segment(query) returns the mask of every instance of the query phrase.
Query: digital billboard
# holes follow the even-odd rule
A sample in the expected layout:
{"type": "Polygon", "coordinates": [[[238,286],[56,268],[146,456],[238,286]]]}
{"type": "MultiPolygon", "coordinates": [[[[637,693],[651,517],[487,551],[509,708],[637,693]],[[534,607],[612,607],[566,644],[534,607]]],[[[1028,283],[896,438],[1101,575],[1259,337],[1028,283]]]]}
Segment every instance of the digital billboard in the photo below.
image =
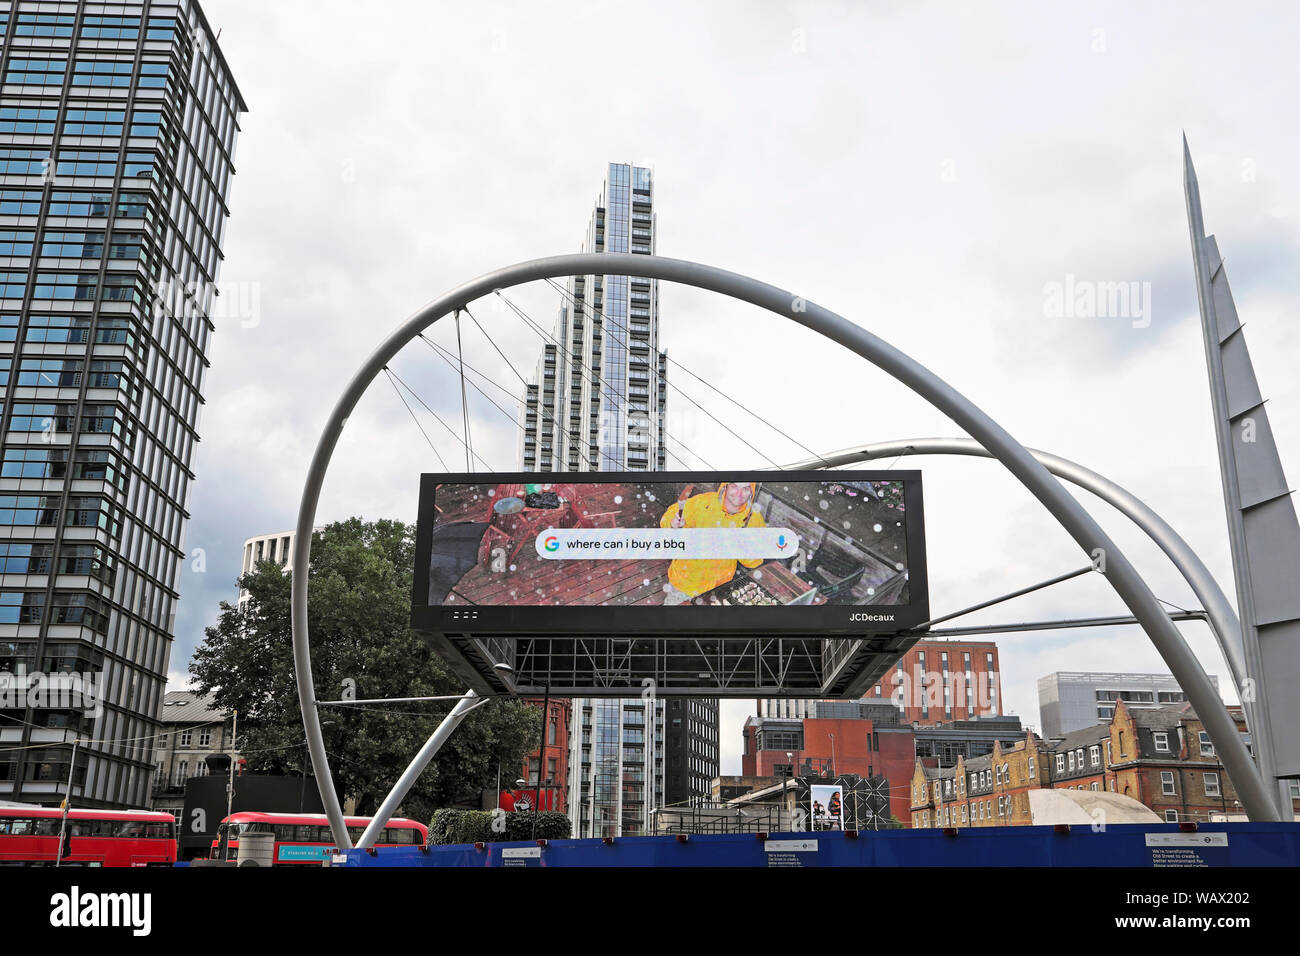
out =
{"type": "Polygon", "coordinates": [[[852,635],[900,632],[928,620],[928,607],[920,472],[911,471],[753,472],[428,474],[422,476],[412,620],[417,631],[489,634],[759,633],[852,635]]]}

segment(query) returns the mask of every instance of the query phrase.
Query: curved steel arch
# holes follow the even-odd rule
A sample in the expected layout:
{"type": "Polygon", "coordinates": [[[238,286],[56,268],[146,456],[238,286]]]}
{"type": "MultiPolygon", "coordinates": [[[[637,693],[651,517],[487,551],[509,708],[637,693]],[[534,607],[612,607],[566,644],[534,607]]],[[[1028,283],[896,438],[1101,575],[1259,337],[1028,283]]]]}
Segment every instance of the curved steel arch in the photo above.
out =
{"type": "Polygon", "coordinates": [[[735,298],[788,318],[846,347],[913,390],[975,438],[1038,498],[1088,555],[1104,554],[1104,575],[1139,622],[1192,703],[1210,735],[1250,820],[1275,821],[1280,816],[1231,718],[1201,666],[1141,576],[1095,520],[1041,464],[1001,426],[942,379],[887,342],[842,317],[793,293],[745,276],[693,262],[628,253],[565,254],[512,265],[467,282],[430,303],[390,334],[350,381],[329,416],[307,472],[296,529],[298,541],[292,568],[292,634],[296,677],[307,742],[322,799],[338,847],[352,848],[322,738],[311,667],[307,597],[311,540],[322,483],[344,425],[371,381],[409,341],[442,317],[495,290],[544,279],[594,273],[644,277],[680,283],[735,298]]]}
{"type": "MultiPolygon", "coordinates": [[[[1234,609],[1212,574],[1189,544],[1159,515],[1135,495],[1106,477],[1073,461],[1037,449],[1027,448],[1028,452],[1054,475],[1090,491],[1132,520],[1171,560],[1201,603],[1236,687],[1241,689],[1246,670],[1240,643],[1241,627],[1234,609]]],[[[873,443],[840,450],[785,466],[789,470],[824,469],[905,455],[947,455],[990,458],[994,456],[977,442],[967,438],[926,438],[873,443]]]]}

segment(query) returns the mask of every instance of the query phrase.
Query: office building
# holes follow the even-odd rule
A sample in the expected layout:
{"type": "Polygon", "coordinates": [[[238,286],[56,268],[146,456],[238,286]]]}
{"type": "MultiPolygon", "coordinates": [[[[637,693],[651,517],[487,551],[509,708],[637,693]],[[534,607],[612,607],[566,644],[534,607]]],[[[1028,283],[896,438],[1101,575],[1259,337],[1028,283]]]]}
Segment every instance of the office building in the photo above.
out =
{"type": "MultiPolygon", "coordinates": [[[[959,720],[1002,716],[998,648],[994,642],[930,639],[923,639],[901,656],[890,673],[869,690],[863,700],[892,701],[899,710],[905,723],[918,727],[935,726],[959,720]]],[[[798,699],[760,699],[758,703],[758,716],[787,719],[812,717],[819,701],[798,699]]]]}
{"type": "MultiPolygon", "coordinates": [[[[1172,675],[1153,673],[1057,672],[1038,679],[1038,693],[1043,737],[1052,740],[1101,722],[1108,722],[1113,715],[1117,701],[1124,700],[1131,710],[1152,709],[1187,701],[1186,697],[1172,675]]],[[[1217,676],[1211,675],[1209,680],[1218,688],[1217,676]]]]}
{"type": "MultiPolygon", "coordinates": [[[[526,388],[522,405],[520,459],[524,471],[645,471],[665,468],[666,353],[659,349],[659,289],[657,280],[594,274],[564,279],[557,319],[539,358],[534,379],[526,388]]],[[[568,806],[575,836],[617,836],[647,832],[655,807],[706,801],[719,765],[718,700],[709,698],[632,700],[575,699],[568,765],[568,806]]],[[[632,164],[609,163],[581,251],[654,254],[656,226],[652,171],[632,164]]]]}
{"type": "Polygon", "coordinates": [[[898,710],[887,702],[861,701],[812,701],[807,716],[795,719],[761,717],[748,719],[743,729],[742,775],[759,780],[779,781],[800,777],[829,780],[852,774],[866,779],[879,778],[889,797],[891,815],[905,821],[910,818],[907,788],[915,760],[914,729],[902,722],[898,710]]]}
{"type": "Polygon", "coordinates": [[[149,802],[154,750],[171,643],[198,426],[239,116],[247,108],[196,0],[103,3],[10,1],[0,5],[0,386],[3,390],[0,543],[4,594],[0,609],[0,671],[94,674],[99,698],[95,707],[51,707],[27,692],[0,705],[0,798],[54,805],[62,799],[72,770],[71,800],[84,807],[145,807],[149,802]],[[85,739],[70,769],[73,739],[85,739]]]}
{"type": "MultiPolygon", "coordinates": [[[[245,539],[240,575],[248,574],[256,570],[257,565],[264,562],[272,562],[286,572],[290,569],[295,553],[296,531],[284,531],[276,533],[259,535],[245,539]]],[[[238,601],[242,605],[248,596],[248,592],[240,587],[238,601]]],[[[318,527],[316,531],[323,530],[318,527]]]]}
{"type": "MultiPolygon", "coordinates": [[[[616,471],[664,469],[666,453],[663,426],[666,403],[666,353],[659,350],[659,280],[621,276],[587,275],[567,278],[553,330],[538,361],[534,382],[527,385],[523,406],[520,455],[524,471],[616,471]]],[[[611,162],[580,251],[654,254],[656,226],[651,169],[611,162]]]]}

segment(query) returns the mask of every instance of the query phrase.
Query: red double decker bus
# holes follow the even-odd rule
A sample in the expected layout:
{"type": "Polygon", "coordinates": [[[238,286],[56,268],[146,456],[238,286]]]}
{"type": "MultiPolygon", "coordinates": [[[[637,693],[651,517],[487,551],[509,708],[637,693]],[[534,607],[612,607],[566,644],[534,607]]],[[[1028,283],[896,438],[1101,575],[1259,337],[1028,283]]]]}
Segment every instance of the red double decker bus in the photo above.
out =
{"type": "MultiPolygon", "coordinates": [[[[170,813],[136,810],[73,809],[69,811],[65,830],[67,851],[60,864],[64,866],[116,867],[145,866],[172,866],[177,858],[176,823],[170,813]]],[[[0,865],[29,865],[52,866],[59,860],[59,839],[62,811],[55,808],[11,806],[0,808],[0,865]]]]}
{"type": "MultiPolygon", "coordinates": [[[[335,850],[335,842],[325,814],[273,813],[243,811],[224,818],[212,846],[212,858],[217,859],[221,854],[221,844],[223,835],[229,843],[228,859],[236,858],[240,835],[244,833],[273,833],[275,838],[273,865],[321,865],[335,850]]],[[[428,831],[426,826],[409,819],[393,818],[386,824],[375,846],[413,846],[427,843],[428,831]]],[[[365,817],[344,817],[350,837],[355,844],[373,818],[365,817]]]]}

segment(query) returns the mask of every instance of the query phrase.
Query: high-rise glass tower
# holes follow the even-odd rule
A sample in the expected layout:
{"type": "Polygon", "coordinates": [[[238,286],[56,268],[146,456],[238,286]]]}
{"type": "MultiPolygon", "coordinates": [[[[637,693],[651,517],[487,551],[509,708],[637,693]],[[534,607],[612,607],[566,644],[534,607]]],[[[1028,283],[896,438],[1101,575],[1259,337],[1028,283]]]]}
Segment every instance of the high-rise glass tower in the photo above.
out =
{"type": "Polygon", "coordinates": [[[196,0],[101,3],[0,1],[0,362],[2,469],[0,476],[0,672],[21,676],[0,701],[0,799],[50,804],[62,799],[70,769],[72,802],[85,806],[146,807],[170,648],[197,430],[239,114],[247,109],[196,0]],[[71,696],[54,704],[31,693],[37,673],[95,674],[99,701],[93,710],[85,697],[71,696]]]}
{"type": "MultiPolygon", "coordinates": [[[[658,280],[618,276],[590,275],[569,277],[552,334],[539,359],[534,384],[529,384],[525,397],[520,459],[526,471],[598,470],[605,471],[663,469],[665,461],[663,422],[666,399],[666,353],[659,351],[658,280]]],[[[656,245],[651,169],[612,162],[590,221],[582,251],[652,254],[656,245]]]]}
{"type": "MultiPolygon", "coordinates": [[[[534,379],[524,394],[520,457],[525,471],[622,471],[663,470],[665,462],[666,353],[659,349],[659,292],[657,280],[595,274],[569,278],[550,340],[544,343],[534,379]]],[[[718,770],[718,701],[714,699],[663,699],[648,695],[644,698],[574,700],[570,740],[568,808],[576,837],[632,835],[649,831],[654,808],[706,799],[718,770]]],[[[656,234],[652,172],[649,168],[611,162],[587,230],[583,251],[654,254],[656,234]]]]}

